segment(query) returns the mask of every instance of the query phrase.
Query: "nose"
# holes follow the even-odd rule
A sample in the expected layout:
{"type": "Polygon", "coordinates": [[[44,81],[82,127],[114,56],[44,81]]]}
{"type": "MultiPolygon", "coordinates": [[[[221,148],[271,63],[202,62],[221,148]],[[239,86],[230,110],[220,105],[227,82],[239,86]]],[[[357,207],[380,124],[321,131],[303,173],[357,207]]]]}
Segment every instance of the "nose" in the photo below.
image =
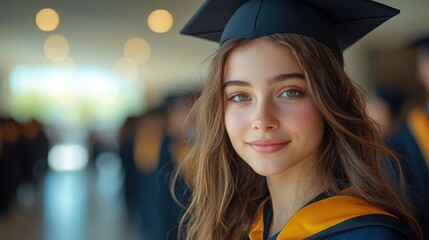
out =
{"type": "Polygon", "coordinates": [[[264,103],[257,105],[254,111],[252,119],[252,129],[262,131],[271,131],[277,129],[279,126],[279,121],[277,117],[276,116],[277,109],[275,107],[273,103],[268,102],[264,102],[264,103]]]}

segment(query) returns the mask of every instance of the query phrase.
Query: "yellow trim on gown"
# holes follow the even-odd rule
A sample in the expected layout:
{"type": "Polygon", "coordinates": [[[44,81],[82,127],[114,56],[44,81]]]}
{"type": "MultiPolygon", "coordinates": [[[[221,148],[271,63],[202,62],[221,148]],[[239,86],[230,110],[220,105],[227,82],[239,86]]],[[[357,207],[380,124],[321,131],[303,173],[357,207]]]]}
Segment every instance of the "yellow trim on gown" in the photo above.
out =
{"type": "MultiPolygon", "coordinates": [[[[393,216],[393,215],[358,198],[349,196],[334,196],[310,204],[299,210],[287,223],[278,235],[277,239],[286,240],[304,239],[324,230],[350,219],[361,216],[372,214],[383,214],[393,216]]],[[[263,240],[264,227],[263,214],[264,210],[262,209],[259,213],[256,221],[253,225],[249,235],[249,240],[263,240]]]]}
{"type": "Polygon", "coordinates": [[[407,123],[413,136],[417,143],[423,156],[426,161],[427,166],[429,167],[429,119],[426,113],[423,108],[419,107],[420,108],[415,108],[411,110],[407,116],[407,123]]]}

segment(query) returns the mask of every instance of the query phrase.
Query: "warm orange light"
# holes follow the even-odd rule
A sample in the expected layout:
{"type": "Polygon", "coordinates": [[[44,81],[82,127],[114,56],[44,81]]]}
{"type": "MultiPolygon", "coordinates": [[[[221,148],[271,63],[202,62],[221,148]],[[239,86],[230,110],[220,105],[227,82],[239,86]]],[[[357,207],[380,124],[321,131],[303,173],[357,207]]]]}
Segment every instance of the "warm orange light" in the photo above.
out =
{"type": "Polygon", "coordinates": [[[45,55],[50,61],[55,62],[59,62],[64,60],[67,58],[69,51],[69,45],[67,40],[64,36],[57,34],[53,34],[46,39],[44,45],[44,51],[45,55]]]}
{"type": "Polygon", "coordinates": [[[59,26],[60,20],[58,13],[53,9],[51,8],[44,8],[39,11],[36,15],[35,20],[36,24],[40,30],[45,31],[52,31],[56,29],[59,26]]]}
{"type": "Polygon", "coordinates": [[[151,50],[149,43],[144,39],[139,37],[135,37],[128,39],[124,46],[124,54],[125,58],[137,65],[140,65],[144,63],[148,60],[150,56],[151,50]]]}
{"type": "Polygon", "coordinates": [[[159,9],[154,11],[149,14],[148,19],[148,25],[150,29],[154,32],[159,33],[163,33],[168,32],[171,28],[173,24],[173,18],[172,14],[168,11],[163,9],[159,9]]]}

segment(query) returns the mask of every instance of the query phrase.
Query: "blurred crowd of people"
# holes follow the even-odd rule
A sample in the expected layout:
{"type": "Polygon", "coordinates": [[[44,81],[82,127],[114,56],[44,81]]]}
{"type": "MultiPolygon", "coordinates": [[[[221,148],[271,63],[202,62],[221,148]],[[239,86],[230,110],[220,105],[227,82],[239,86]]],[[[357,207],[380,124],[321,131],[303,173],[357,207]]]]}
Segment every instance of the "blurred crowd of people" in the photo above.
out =
{"type": "Polygon", "coordinates": [[[407,182],[409,196],[424,235],[424,239],[429,239],[429,197],[429,101],[429,38],[426,36],[412,43],[408,50],[416,51],[416,64],[415,68],[416,78],[423,91],[423,96],[413,95],[407,94],[399,89],[378,86],[375,90],[375,97],[368,100],[368,112],[379,125],[381,132],[386,144],[396,153],[400,160],[403,173],[407,182]]]}
{"type": "MultiPolygon", "coordinates": [[[[187,151],[184,143],[191,134],[192,129],[183,128],[184,122],[193,100],[199,92],[192,90],[181,93],[170,94],[165,99],[162,104],[147,111],[140,116],[128,118],[119,134],[120,154],[123,163],[125,175],[123,189],[127,211],[131,225],[136,226],[143,239],[157,240],[172,239],[177,239],[177,227],[181,214],[182,209],[176,202],[170,192],[170,184],[175,166],[181,155],[187,151]]],[[[178,197],[187,195],[184,185],[176,184],[174,190],[178,197]]]]}
{"type": "MultiPolygon", "coordinates": [[[[183,125],[191,104],[198,92],[194,89],[167,95],[162,103],[149,109],[139,116],[128,117],[119,131],[116,139],[109,134],[94,132],[88,132],[87,146],[89,161],[86,169],[92,170],[96,168],[96,158],[106,152],[118,153],[122,162],[122,171],[124,178],[121,195],[124,200],[129,225],[144,239],[156,240],[177,238],[177,225],[182,209],[175,201],[170,192],[170,184],[176,164],[180,156],[186,152],[184,141],[191,135],[191,129],[184,130],[183,125]]],[[[49,170],[48,157],[49,151],[53,146],[46,132],[46,127],[34,120],[24,123],[17,122],[13,118],[1,119],[0,126],[0,217],[6,216],[16,201],[18,188],[24,184],[32,184],[35,188],[49,170]]],[[[177,184],[174,189],[179,197],[186,193],[183,185],[177,184]]]]}
{"type": "Polygon", "coordinates": [[[0,217],[6,215],[9,211],[16,198],[16,193],[19,187],[23,184],[36,184],[38,180],[42,177],[47,168],[47,159],[49,148],[49,141],[44,131],[43,125],[34,120],[29,121],[24,123],[20,123],[11,118],[6,118],[0,120],[0,217]]]}
{"type": "Polygon", "coordinates": [[[387,143],[400,157],[406,181],[409,187],[409,196],[413,204],[417,219],[420,223],[424,235],[424,239],[429,239],[429,145],[429,53],[429,36],[425,37],[414,42],[411,47],[416,48],[417,55],[416,68],[416,77],[425,93],[423,99],[417,99],[416,103],[407,108],[402,119],[386,138],[387,143]]]}

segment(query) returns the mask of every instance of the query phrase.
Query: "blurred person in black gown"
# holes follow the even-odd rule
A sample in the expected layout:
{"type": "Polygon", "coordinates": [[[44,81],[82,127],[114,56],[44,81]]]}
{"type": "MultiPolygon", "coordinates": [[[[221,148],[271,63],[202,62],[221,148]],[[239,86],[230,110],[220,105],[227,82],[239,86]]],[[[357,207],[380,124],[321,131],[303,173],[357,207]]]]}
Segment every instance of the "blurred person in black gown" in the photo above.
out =
{"type": "Polygon", "coordinates": [[[0,128],[0,211],[0,215],[6,214],[15,200],[16,193],[19,187],[26,184],[31,188],[35,188],[38,181],[44,174],[47,168],[47,160],[49,148],[49,142],[47,137],[43,130],[43,125],[34,120],[29,121],[21,125],[12,118],[2,120],[0,128]]]}
{"type": "Polygon", "coordinates": [[[22,164],[23,182],[28,183],[35,184],[37,180],[43,176],[47,169],[47,163],[48,153],[50,145],[49,141],[44,131],[42,124],[35,120],[31,120],[22,125],[21,137],[22,141],[21,143],[22,147],[22,158],[21,160],[22,164]]]}
{"type": "MultiPolygon", "coordinates": [[[[128,218],[133,221],[134,217],[135,207],[137,201],[135,187],[135,183],[138,175],[138,171],[137,167],[134,162],[134,157],[133,153],[134,145],[134,135],[138,118],[133,116],[127,118],[124,123],[118,135],[119,150],[119,154],[122,161],[123,170],[124,174],[124,181],[122,190],[124,195],[124,202],[127,213],[128,218]]],[[[91,152],[96,152],[93,148],[91,152]]],[[[91,144],[92,149],[94,144],[91,144]]]]}
{"type": "Polygon", "coordinates": [[[392,131],[396,129],[399,124],[401,123],[408,108],[410,96],[409,95],[391,87],[378,85],[375,89],[373,96],[370,96],[367,102],[368,109],[370,116],[374,119],[381,129],[381,132],[384,137],[390,135],[392,131]]]}
{"type": "Polygon", "coordinates": [[[16,191],[23,178],[21,159],[22,157],[22,150],[20,150],[20,125],[16,121],[11,118],[9,118],[2,121],[0,128],[0,135],[1,141],[0,146],[0,217],[6,215],[9,211],[15,199],[16,191]]]}
{"type": "Polygon", "coordinates": [[[182,94],[171,95],[165,100],[166,118],[166,123],[164,135],[162,142],[159,162],[157,172],[158,172],[159,196],[163,225],[163,234],[162,239],[168,239],[170,240],[177,239],[178,229],[178,224],[182,215],[182,208],[179,204],[186,204],[187,190],[183,182],[179,181],[173,186],[176,199],[173,198],[171,192],[171,179],[176,168],[176,164],[187,150],[184,143],[186,141],[191,141],[192,129],[184,129],[184,122],[194,99],[198,92],[192,90],[182,94]]]}
{"type": "Polygon", "coordinates": [[[163,128],[164,126],[164,112],[162,108],[157,106],[146,111],[140,116],[130,118],[125,122],[120,134],[120,153],[124,168],[124,180],[123,189],[125,204],[130,222],[135,230],[141,235],[142,239],[160,239],[161,233],[161,215],[159,212],[158,189],[156,182],[156,170],[158,162],[163,128]]]}
{"type": "MultiPolygon", "coordinates": [[[[394,151],[397,152],[402,161],[405,177],[409,186],[411,199],[414,202],[417,218],[421,225],[425,239],[429,239],[429,102],[427,97],[423,102],[408,111],[403,122],[397,127],[387,139],[387,143],[391,146],[394,151]]],[[[417,47],[417,78],[424,88],[428,97],[429,93],[429,36],[413,43],[413,47],[417,47]]]]}
{"type": "MultiPolygon", "coordinates": [[[[131,224],[135,224],[143,240],[154,240],[177,239],[177,228],[182,209],[172,196],[170,192],[170,182],[177,161],[186,150],[181,143],[190,135],[190,130],[184,130],[182,126],[193,98],[194,90],[170,94],[164,99],[163,103],[148,110],[140,116],[130,117],[124,124],[119,135],[120,153],[124,167],[124,184],[123,189],[126,207],[131,224]]],[[[175,184],[175,192],[181,202],[186,198],[184,185],[175,184]]]]}

